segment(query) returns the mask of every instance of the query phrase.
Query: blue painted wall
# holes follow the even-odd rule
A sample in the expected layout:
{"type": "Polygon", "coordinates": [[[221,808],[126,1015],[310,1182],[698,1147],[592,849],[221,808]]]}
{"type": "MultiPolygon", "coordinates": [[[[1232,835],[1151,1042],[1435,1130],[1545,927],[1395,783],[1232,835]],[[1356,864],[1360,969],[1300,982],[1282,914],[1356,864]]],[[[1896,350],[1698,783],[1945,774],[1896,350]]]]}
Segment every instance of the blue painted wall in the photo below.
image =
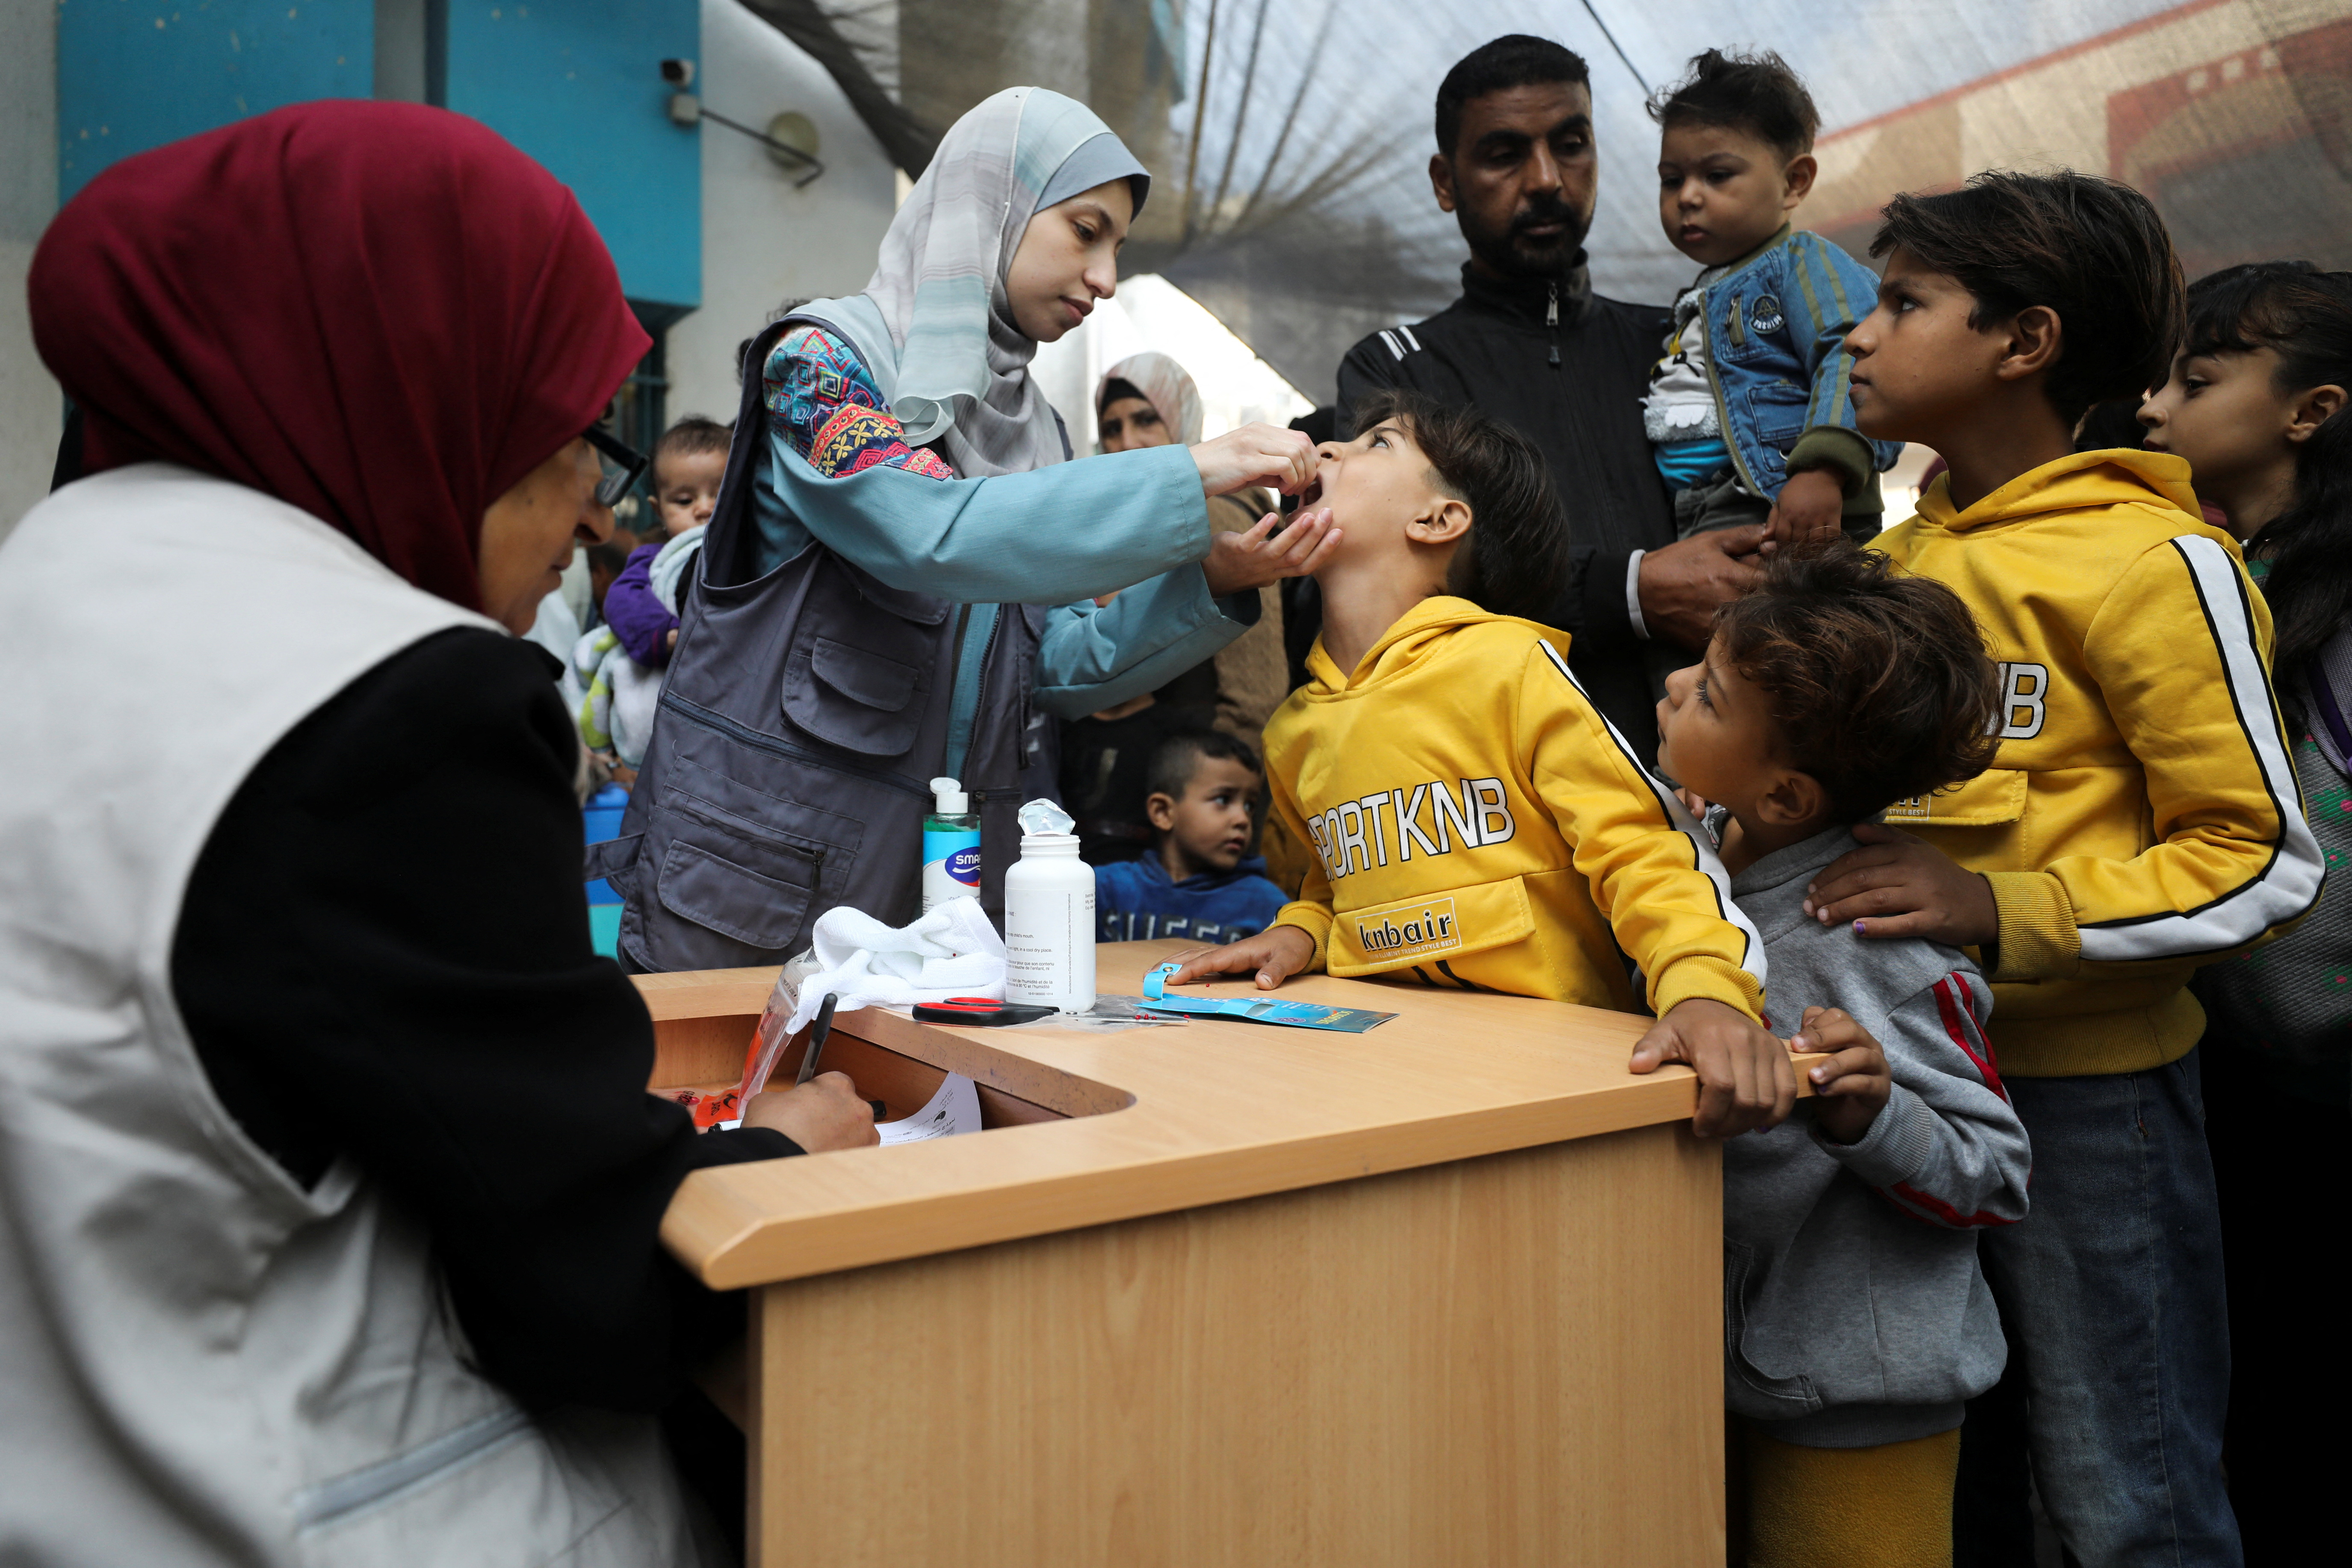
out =
{"type": "Polygon", "coordinates": [[[62,203],[111,163],[128,155],[294,102],[325,98],[373,96],[374,8],[370,0],[58,0],[58,195],[62,203]]]}
{"type": "MultiPolygon", "coordinates": [[[[659,60],[699,56],[699,0],[435,0],[429,6],[434,100],[489,124],[570,185],[614,254],[626,295],[643,303],[681,311],[700,303],[700,132],[669,121],[659,60]]],[[[58,0],[59,201],[119,158],[289,103],[331,97],[370,98],[374,87],[375,6],[371,0],[58,0]]]]}
{"type": "Polygon", "coordinates": [[[661,58],[698,57],[699,0],[541,0],[520,5],[506,0],[447,0],[440,90],[445,106],[483,121],[536,158],[572,189],[614,254],[626,294],[635,300],[679,308],[696,307],[701,295],[700,132],[670,122],[665,111],[671,89],[658,76],[661,58]]]}

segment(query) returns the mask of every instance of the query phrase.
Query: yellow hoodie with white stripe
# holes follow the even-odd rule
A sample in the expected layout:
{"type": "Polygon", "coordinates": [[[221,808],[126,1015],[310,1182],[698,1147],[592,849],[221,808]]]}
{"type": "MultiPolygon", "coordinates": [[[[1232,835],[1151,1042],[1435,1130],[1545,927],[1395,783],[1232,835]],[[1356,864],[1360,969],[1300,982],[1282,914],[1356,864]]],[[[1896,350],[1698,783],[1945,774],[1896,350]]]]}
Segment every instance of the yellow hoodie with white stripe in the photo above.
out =
{"type": "Polygon", "coordinates": [[[2200,1038],[2204,1015],[2185,984],[2196,966],[2240,952],[2299,919],[2317,900],[2323,874],[2268,679],[2272,622],[2229,534],[2202,521],[2184,460],[2166,454],[2115,449],[2073,455],[2028,472],[1959,512],[1941,478],[1921,497],[1917,514],[1874,542],[1906,570],[1948,584],[1972,609],[2002,679],[2001,744],[1991,769],[1956,789],[1898,804],[1885,816],[1989,879],[2000,912],[1999,945],[1984,956],[1996,999],[1990,1034],[2005,1075],[2063,1076],[2144,1070],[2181,1058],[2200,1038]]]}
{"type": "Polygon", "coordinates": [[[1690,997],[1711,997],[1761,1018],[1764,945],[1734,905],[1722,867],[1686,812],[1632,754],[1568,673],[1565,635],[1524,620],[1493,615],[1459,597],[1425,600],[1391,627],[1350,676],[1339,671],[1318,639],[1308,658],[1309,680],[1275,713],[1264,738],[1273,808],[1296,842],[1315,847],[1300,897],[1276,917],[1315,936],[1318,960],[1336,975],[1380,975],[1631,1010],[1637,1005],[1618,947],[1640,966],[1655,1013],[1690,997]]]}

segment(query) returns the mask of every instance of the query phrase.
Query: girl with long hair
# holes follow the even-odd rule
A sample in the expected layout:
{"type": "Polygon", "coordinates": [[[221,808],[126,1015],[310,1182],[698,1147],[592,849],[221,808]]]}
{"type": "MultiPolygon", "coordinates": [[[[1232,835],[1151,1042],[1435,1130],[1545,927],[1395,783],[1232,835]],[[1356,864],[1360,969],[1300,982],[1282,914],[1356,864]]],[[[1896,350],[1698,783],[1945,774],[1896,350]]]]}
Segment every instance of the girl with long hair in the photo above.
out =
{"type": "MultiPolygon", "coordinates": [[[[2307,1263],[2315,1237],[2296,1194],[2331,1190],[2338,1154],[2352,1134],[2352,896],[2337,886],[2299,928],[2268,947],[2203,971],[2197,988],[2209,1015],[2204,1085],[2223,1226],[2233,1366],[2225,1457],[2249,1562],[2296,1560],[2331,1528],[2324,1452],[2299,1432],[2299,1416],[2347,1394],[2352,1363],[2338,1342],[2282,1332],[2280,1326],[2328,1312],[2307,1263]]],[[[2346,765],[2352,748],[2352,272],[2324,271],[2306,261],[2273,261],[2224,268],[2190,288],[2186,347],[2140,411],[2149,447],[2187,458],[2200,499],[2223,511],[2272,611],[2276,698],[2297,739],[2294,760],[2311,826],[2335,873],[2352,861],[2352,801],[2346,765]]]]}

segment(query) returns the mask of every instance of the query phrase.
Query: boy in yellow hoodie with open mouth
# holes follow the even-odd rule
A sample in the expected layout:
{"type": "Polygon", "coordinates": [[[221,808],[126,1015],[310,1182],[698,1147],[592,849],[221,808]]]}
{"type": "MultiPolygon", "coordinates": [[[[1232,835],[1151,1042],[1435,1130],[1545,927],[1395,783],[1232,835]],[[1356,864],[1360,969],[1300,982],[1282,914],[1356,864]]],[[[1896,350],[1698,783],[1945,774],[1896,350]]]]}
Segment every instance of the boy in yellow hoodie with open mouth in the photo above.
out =
{"type": "Polygon", "coordinates": [[[1537,996],[1631,1012],[1645,1002],[1659,1020],[1635,1048],[1634,1071],[1685,1061],[1702,1079],[1696,1131],[1723,1136],[1780,1122],[1793,1106],[1796,1079],[1786,1047],[1762,1027],[1763,944],[1732,901],[1726,872],[1695,822],[1593,707],[1568,670],[1566,635],[1523,617],[1555,601],[1566,571],[1566,531],[1542,457],[1522,436],[1476,411],[1393,391],[1365,404],[1354,441],[1326,444],[1304,504],[1327,508],[1341,542],[1320,571],[1324,628],[1308,658],[1310,679],[1276,711],[1264,736],[1272,807],[1294,843],[1314,846],[1302,892],[1263,934],[1190,957],[1176,982],[1253,971],[1263,988],[1306,971],[1537,996]]]}
{"type": "MultiPolygon", "coordinates": [[[[2074,429],[2088,406],[2164,384],[2183,319],[2181,274],[2159,216],[2137,191],[2088,175],[1992,174],[1953,192],[1895,197],[1871,252],[1888,257],[1876,309],[1846,337],[1858,426],[1871,439],[1923,442],[1949,463],[1911,518],[1875,542],[1903,570],[1947,584],[1970,607],[2000,672],[2000,748],[1990,769],[1956,789],[1900,803],[1813,881],[1806,911],[1867,939],[1916,936],[1978,949],[1996,1001],[1989,1037],[2034,1152],[2032,1217],[1982,1238],[1981,1261],[2009,1338],[2036,1489],[2072,1557],[2088,1567],[2138,1563],[2236,1564],[2242,1554],[2220,1462],[2229,1350],[2215,1193],[2197,1075],[2202,1010],[2185,984],[2197,966],[2241,952],[2297,921],[2319,896],[2323,873],[2268,679],[2273,626],[2229,533],[2204,521],[2182,458],[2137,449],[2074,451],[2074,429]]],[[[1961,1521],[1963,1532],[2019,1534],[2027,1529],[2022,1463],[1984,1458],[1984,1479],[2012,1477],[2005,1520],[1961,1521]]],[[[1999,1426],[1972,1414],[1964,1455],[1998,1455],[1999,1426]]]]}

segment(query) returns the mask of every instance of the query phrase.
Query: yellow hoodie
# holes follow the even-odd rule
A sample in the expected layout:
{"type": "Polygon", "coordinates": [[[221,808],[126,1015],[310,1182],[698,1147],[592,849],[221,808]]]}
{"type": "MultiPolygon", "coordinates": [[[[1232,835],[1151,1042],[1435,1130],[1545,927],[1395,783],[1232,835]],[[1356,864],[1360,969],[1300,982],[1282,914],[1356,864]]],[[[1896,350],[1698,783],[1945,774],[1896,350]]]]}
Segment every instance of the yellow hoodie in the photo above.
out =
{"type": "Polygon", "coordinates": [[[1656,1013],[1691,997],[1715,998],[1760,1019],[1764,946],[1730,899],[1727,877],[1686,813],[1628,751],[1568,673],[1564,634],[1444,595],[1426,600],[1389,629],[1351,676],[1342,676],[1318,640],[1308,656],[1309,680],[1274,714],[1264,739],[1274,811],[1295,842],[1315,847],[1300,896],[1276,917],[1315,936],[1318,961],[1338,975],[1385,974],[1632,1011],[1636,1004],[1618,947],[1640,966],[1656,1013]]]}
{"type": "Polygon", "coordinates": [[[1972,609],[2002,679],[2001,744],[1991,770],[1954,790],[1898,804],[1886,817],[1989,878],[2000,912],[1998,949],[1985,954],[1996,1000],[1990,1033],[2003,1073],[2029,1077],[2144,1070],[2179,1058],[2200,1038],[2204,1016],[2185,984],[2195,966],[2241,952],[2299,919],[2317,900],[2323,871],[2268,681],[2272,623],[2229,534],[2201,521],[2186,461],[2169,455],[2120,449],[2073,455],[2026,473],[1958,513],[1941,478],[1921,498],[1916,517],[1881,534],[1875,544],[1907,570],[1950,585],[1972,609]]]}

